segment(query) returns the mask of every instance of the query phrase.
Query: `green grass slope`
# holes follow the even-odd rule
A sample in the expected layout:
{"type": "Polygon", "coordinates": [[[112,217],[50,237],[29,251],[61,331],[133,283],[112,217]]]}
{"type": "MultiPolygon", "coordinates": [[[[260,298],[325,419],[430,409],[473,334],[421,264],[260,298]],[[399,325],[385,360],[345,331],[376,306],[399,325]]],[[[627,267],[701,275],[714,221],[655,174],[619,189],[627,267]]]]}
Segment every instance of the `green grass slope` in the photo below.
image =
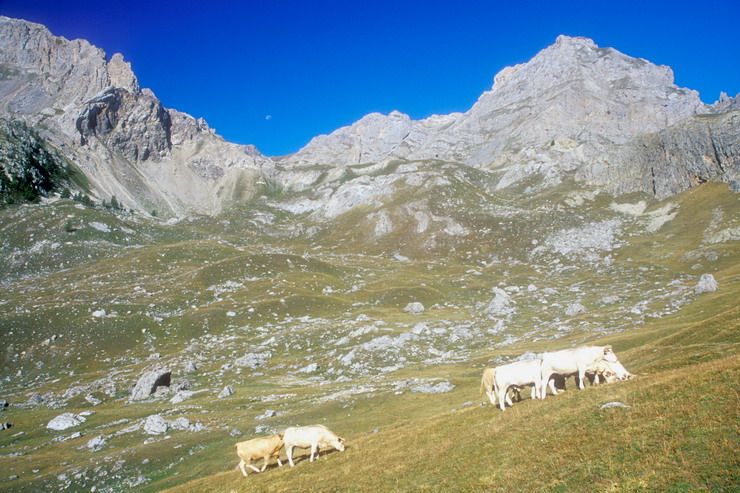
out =
{"type": "MultiPolygon", "coordinates": [[[[733,491],[740,481],[739,402],[738,312],[736,308],[717,315],[713,323],[697,324],[623,352],[622,361],[630,361],[638,376],[635,380],[567,392],[543,401],[526,400],[503,413],[492,406],[476,406],[428,417],[408,418],[408,422],[373,433],[361,433],[348,437],[348,448],[344,453],[328,452],[312,464],[303,453],[295,468],[271,466],[266,472],[244,478],[234,466],[238,460],[234,454],[222,464],[224,471],[169,490],[173,492],[222,491],[658,491],[733,491]],[[675,345],[675,339],[687,335],[711,337],[716,322],[726,323],[735,334],[726,341],[725,355],[699,364],[691,352],[709,349],[717,340],[689,348],[675,345]],[[643,356],[656,353],[671,356],[671,364],[657,364],[643,356]],[[631,407],[600,408],[603,404],[617,401],[631,407]]],[[[465,386],[472,391],[476,380],[465,386]]]]}

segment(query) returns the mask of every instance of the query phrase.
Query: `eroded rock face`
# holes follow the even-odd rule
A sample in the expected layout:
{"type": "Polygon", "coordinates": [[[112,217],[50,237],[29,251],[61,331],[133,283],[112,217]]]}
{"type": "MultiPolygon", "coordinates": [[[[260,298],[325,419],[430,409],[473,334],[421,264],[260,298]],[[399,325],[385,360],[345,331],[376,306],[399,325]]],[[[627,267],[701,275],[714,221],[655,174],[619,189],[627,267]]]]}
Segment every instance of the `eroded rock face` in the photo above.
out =
{"type": "Polygon", "coordinates": [[[160,368],[148,371],[141,376],[132,390],[130,398],[131,401],[141,400],[145,399],[155,392],[159,386],[169,386],[171,379],[171,373],[170,369],[160,368]]]}
{"type": "Polygon", "coordinates": [[[172,145],[170,136],[172,123],[169,114],[155,97],[149,94],[137,95],[123,89],[110,87],[106,89],[85,103],[84,110],[76,122],[76,128],[80,135],[80,145],[92,145],[95,136],[131,161],[136,162],[152,159],[156,161],[160,160],[168,155],[172,145]]]}
{"type": "Polygon", "coordinates": [[[141,89],[129,63],[116,53],[107,62],[104,52],[83,40],[72,41],[52,35],[43,25],[0,16],[0,64],[4,72],[0,85],[0,118],[25,121],[31,127],[43,122],[43,137],[54,143],[86,176],[98,200],[109,200],[114,194],[123,207],[157,212],[160,217],[190,213],[216,214],[228,205],[249,201],[259,190],[264,171],[269,172],[274,165],[253,147],[228,143],[214,133],[204,121],[174,110],[166,109],[149,89],[141,89]]]}

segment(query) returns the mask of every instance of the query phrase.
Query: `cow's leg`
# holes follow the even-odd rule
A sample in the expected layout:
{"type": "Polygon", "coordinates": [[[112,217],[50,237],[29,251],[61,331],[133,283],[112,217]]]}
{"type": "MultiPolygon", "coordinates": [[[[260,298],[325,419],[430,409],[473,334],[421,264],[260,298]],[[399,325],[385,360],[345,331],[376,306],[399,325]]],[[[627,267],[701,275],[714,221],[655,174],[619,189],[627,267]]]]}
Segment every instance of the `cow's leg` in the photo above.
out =
{"type": "Polygon", "coordinates": [[[291,445],[287,447],[286,448],[286,454],[288,458],[289,463],[291,467],[294,467],[294,463],[292,459],[293,446],[291,445]]]}
{"type": "Polygon", "coordinates": [[[316,445],[315,443],[311,445],[310,462],[313,462],[314,458],[314,454],[316,453],[317,447],[317,443],[316,445]]]}
{"type": "Polygon", "coordinates": [[[582,366],[584,365],[578,364],[577,366],[579,383],[578,381],[578,388],[582,390],[585,389],[584,381],[585,377],[585,367],[582,366]]]}
{"type": "Polygon", "coordinates": [[[558,392],[555,386],[555,381],[554,379],[550,379],[549,381],[548,379],[548,384],[554,396],[558,394],[558,392]]]}
{"type": "Polygon", "coordinates": [[[260,468],[260,472],[264,472],[266,470],[270,457],[270,455],[266,455],[265,457],[264,455],[264,463],[261,469],[260,468]]]}
{"type": "Polygon", "coordinates": [[[507,392],[506,390],[505,395],[506,404],[508,404],[510,408],[511,406],[512,408],[513,404],[507,388],[507,392]]]}
{"type": "Polygon", "coordinates": [[[495,399],[495,393],[492,391],[487,391],[486,394],[487,394],[492,405],[496,406],[495,399]]]}
{"type": "Polygon", "coordinates": [[[278,465],[280,468],[282,465],[282,463],[279,456],[280,455],[276,456],[278,465]]]}
{"type": "Polygon", "coordinates": [[[260,469],[259,469],[250,463],[246,465],[253,470],[258,473],[261,472],[260,469]]]}
{"type": "Polygon", "coordinates": [[[508,396],[505,394],[509,391],[505,388],[503,389],[499,389],[499,396],[498,394],[499,406],[502,411],[506,410],[505,409],[505,401],[508,396]]]}
{"type": "Polygon", "coordinates": [[[534,400],[537,396],[537,386],[535,383],[531,388],[531,399],[534,400]]]}
{"type": "Polygon", "coordinates": [[[248,474],[245,468],[245,461],[242,459],[239,464],[239,466],[245,478],[246,476],[247,478],[248,474]]]}

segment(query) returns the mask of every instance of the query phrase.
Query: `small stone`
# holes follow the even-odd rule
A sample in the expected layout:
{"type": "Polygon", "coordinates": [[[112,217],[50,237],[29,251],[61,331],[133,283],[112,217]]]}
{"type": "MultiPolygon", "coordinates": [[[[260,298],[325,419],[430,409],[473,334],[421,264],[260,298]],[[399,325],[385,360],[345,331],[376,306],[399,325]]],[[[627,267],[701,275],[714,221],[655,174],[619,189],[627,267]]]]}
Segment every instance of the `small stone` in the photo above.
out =
{"type": "Polygon", "coordinates": [[[103,402],[99,399],[90,394],[85,397],[85,400],[94,406],[100,405],[103,402]]]}
{"type": "Polygon", "coordinates": [[[218,398],[221,398],[228,397],[232,395],[233,395],[234,391],[233,387],[230,385],[228,385],[224,387],[224,389],[219,393],[218,398]]]}
{"type": "Polygon", "coordinates": [[[615,408],[622,408],[629,409],[632,407],[619,402],[613,401],[615,402],[610,402],[603,404],[605,405],[600,406],[600,409],[615,408]]]}

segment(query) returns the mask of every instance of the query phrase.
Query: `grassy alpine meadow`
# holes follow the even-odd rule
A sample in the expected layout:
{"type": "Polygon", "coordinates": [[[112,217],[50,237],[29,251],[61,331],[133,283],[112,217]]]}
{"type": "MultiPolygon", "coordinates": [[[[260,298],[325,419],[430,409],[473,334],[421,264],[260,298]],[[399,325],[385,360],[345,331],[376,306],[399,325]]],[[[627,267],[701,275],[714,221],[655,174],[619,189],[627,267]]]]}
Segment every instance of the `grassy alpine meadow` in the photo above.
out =
{"type": "Polygon", "coordinates": [[[247,210],[233,210],[215,218],[197,217],[166,221],[65,199],[0,209],[0,329],[0,398],[11,404],[0,411],[0,422],[13,425],[0,433],[0,490],[7,491],[231,491],[641,491],[732,490],[737,483],[740,256],[736,197],[724,184],[708,183],[661,202],[641,193],[614,198],[567,183],[540,193],[497,192],[471,170],[430,165],[427,171],[439,174],[438,204],[421,207],[430,192],[414,186],[375,209],[362,206],[326,223],[273,208],[271,195],[247,210]],[[567,392],[534,403],[525,390],[523,400],[502,413],[479,394],[482,369],[546,351],[610,343],[634,380],[576,390],[572,381],[567,392]],[[325,451],[317,462],[308,463],[308,451],[299,450],[296,468],[270,466],[264,473],[242,477],[233,444],[295,426],[323,424],[347,439],[345,453],[325,451]],[[171,370],[171,386],[141,401],[130,402],[131,390],[143,373],[160,368],[171,370]],[[47,424],[62,413],[86,414],[85,422],[64,431],[49,430],[47,424]],[[697,293],[695,289],[704,273],[711,273],[719,289],[697,293]],[[146,429],[151,417],[167,421],[166,431],[146,429]],[[616,401],[630,407],[599,408],[616,401]]]}
{"type": "Polygon", "coordinates": [[[503,412],[478,397],[479,370],[446,369],[459,375],[460,393],[450,397],[425,396],[405,405],[391,399],[353,410],[356,416],[390,413],[396,419],[376,432],[371,431],[372,419],[356,428],[327,409],[316,420],[337,423],[337,431],[357,429],[356,434],[345,434],[347,446],[345,452],[325,451],[319,459],[310,464],[307,450],[296,449],[296,468],[278,467],[274,459],[264,473],[243,477],[230,442],[223,444],[223,471],[169,490],[174,492],[207,491],[559,491],[734,491],[740,479],[740,361],[738,357],[740,308],[723,297],[708,301],[716,306],[716,315],[708,320],[692,320],[697,314],[686,313],[600,342],[611,342],[619,352],[621,361],[638,376],[628,381],[576,389],[571,380],[567,392],[541,400],[526,399],[503,412]],[[475,405],[438,412],[466,397],[474,399],[475,405]],[[615,401],[625,406],[601,407],[615,401]],[[692,343],[677,343],[688,338],[692,343]]]}

